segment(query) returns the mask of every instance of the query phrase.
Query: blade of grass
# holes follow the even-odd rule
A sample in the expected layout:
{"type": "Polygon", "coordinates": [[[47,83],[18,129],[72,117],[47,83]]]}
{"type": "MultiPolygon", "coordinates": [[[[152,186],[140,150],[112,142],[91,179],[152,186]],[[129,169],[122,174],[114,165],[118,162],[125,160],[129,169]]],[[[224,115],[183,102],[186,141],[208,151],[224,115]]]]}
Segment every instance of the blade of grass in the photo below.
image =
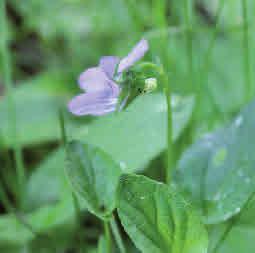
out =
{"type": "MultiPolygon", "coordinates": [[[[168,50],[168,34],[164,33],[160,37],[158,41],[159,45],[158,48],[161,52],[160,56],[163,58],[160,61],[161,67],[159,72],[161,76],[161,81],[163,85],[166,100],[167,108],[167,128],[166,141],[167,145],[166,158],[166,163],[165,178],[166,183],[171,183],[172,177],[173,163],[174,159],[172,131],[172,116],[171,93],[171,89],[168,76],[168,70],[166,73],[165,69],[171,69],[171,63],[169,59],[168,50]]],[[[156,27],[161,29],[165,29],[168,25],[166,16],[167,2],[166,0],[159,0],[153,2],[153,12],[152,14],[154,18],[154,22],[156,27]]]]}
{"type": "Polygon", "coordinates": [[[220,0],[216,13],[216,17],[215,26],[212,32],[212,36],[209,42],[209,45],[204,57],[204,60],[202,66],[200,84],[201,88],[203,86],[206,88],[208,97],[210,99],[213,106],[218,115],[221,115],[224,119],[225,117],[219,107],[208,86],[208,82],[209,72],[211,66],[212,60],[211,62],[214,47],[217,40],[217,36],[219,31],[222,31],[219,27],[221,14],[225,4],[225,0],[220,0]]]}
{"type": "MultiPolygon", "coordinates": [[[[184,3],[184,9],[185,25],[186,29],[185,33],[186,45],[187,61],[188,65],[188,72],[190,83],[191,88],[193,89],[195,88],[194,85],[195,79],[194,74],[194,70],[193,51],[193,0],[185,0],[184,3]]],[[[198,87],[197,86],[196,90],[199,97],[199,89],[197,89],[198,87]]]]}
{"type": "Polygon", "coordinates": [[[247,0],[241,0],[242,7],[242,11],[243,23],[244,24],[243,29],[243,50],[244,60],[243,58],[244,64],[244,78],[246,90],[246,100],[248,101],[252,98],[253,92],[251,84],[250,67],[250,57],[249,38],[249,30],[248,21],[247,4],[247,0]]]}
{"type": "Polygon", "coordinates": [[[172,118],[172,114],[171,93],[171,89],[169,81],[168,76],[163,70],[162,72],[162,82],[163,84],[166,101],[167,107],[167,133],[166,137],[167,149],[167,157],[166,176],[166,183],[170,184],[172,179],[173,162],[174,160],[173,153],[174,155],[173,148],[173,139],[172,118]]]}
{"type": "Polygon", "coordinates": [[[115,219],[115,217],[114,215],[110,222],[112,232],[119,249],[121,253],[126,253],[126,251],[122,238],[115,219]]]}
{"type": "MultiPolygon", "coordinates": [[[[65,124],[64,115],[63,111],[60,108],[58,113],[60,129],[61,133],[61,137],[62,143],[66,151],[67,140],[67,136],[65,124]]],[[[81,210],[78,199],[74,193],[72,193],[73,204],[74,206],[76,216],[76,220],[78,228],[80,228],[81,218],[81,210]]]]}
{"type": "Polygon", "coordinates": [[[209,67],[210,69],[211,58],[215,43],[217,39],[218,31],[220,31],[219,27],[220,23],[220,21],[221,13],[223,9],[225,4],[225,0],[220,0],[216,13],[215,26],[212,33],[212,36],[209,42],[209,45],[204,57],[204,61],[202,65],[203,80],[208,77],[209,67]]]}
{"type": "Polygon", "coordinates": [[[23,162],[21,146],[19,142],[18,134],[17,121],[17,117],[16,112],[15,105],[12,94],[13,92],[12,73],[10,59],[10,54],[8,46],[8,38],[7,32],[8,28],[7,24],[6,5],[5,0],[0,0],[0,29],[1,33],[0,52],[1,50],[3,69],[4,83],[6,91],[6,95],[8,106],[9,124],[10,136],[12,136],[15,163],[17,176],[18,186],[17,198],[18,204],[21,209],[23,208],[23,204],[25,189],[26,182],[25,181],[25,170],[23,162]]]}
{"type": "Polygon", "coordinates": [[[112,248],[111,235],[109,225],[110,224],[106,221],[103,222],[104,226],[104,229],[106,242],[107,248],[107,253],[112,253],[112,248]]]}
{"type": "Polygon", "coordinates": [[[138,12],[136,0],[125,0],[125,3],[129,14],[133,22],[134,26],[134,30],[137,32],[139,32],[143,30],[144,26],[144,21],[141,17],[140,13],[138,12]]]}
{"type": "Polygon", "coordinates": [[[1,203],[7,212],[11,212],[12,210],[11,204],[9,200],[3,185],[1,181],[0,183],[0,199],[1,203]]]}

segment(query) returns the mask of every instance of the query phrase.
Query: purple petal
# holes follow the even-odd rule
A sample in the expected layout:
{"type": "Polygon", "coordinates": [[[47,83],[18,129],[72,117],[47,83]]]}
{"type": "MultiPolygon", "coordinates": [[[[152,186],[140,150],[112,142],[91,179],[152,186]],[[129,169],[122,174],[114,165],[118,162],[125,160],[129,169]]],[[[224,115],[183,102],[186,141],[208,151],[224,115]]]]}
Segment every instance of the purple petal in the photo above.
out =
{"type": "Polygon", "coordinates": [[[105,56],[100,59],[99,67],[101,67],[103,71],[107,74],[107,76],[111,79],[113,78],[116,67],[120,60],[118,57],[112,56],[105,56]]]}
{"type": "Polygon", "coordinates": [[[121,60],[119,65],[118,68],[118,73],[121,73],[129,68],[136,62],[142,58],[148,50],[149,48],[148,41],[144,39],[141,40],[141,41],[137,43],[137,44],[126,57],[121,60]]]}
{"type": "Polygon", "coordinates": [[[69,102],[68,107],[69,111],[75,115],[79,116],[86,115],[90,115],[99,116],[107,114],[115,111],[118,102],[118,98],[113,96],[103,97],[100,95],[93,93],[85,93],[75,97],[69,102]]]}
{"type": "Polygon", "coordinates": [[[85,90],[87,92],[101,92],[106,90],[109,89],[109,79],[108,77],[101,68],[97,67],[93,67],[95,68],[90,68],[83,72],[80,76],[78,80],[79,85],[81,89],[85,90]]]}

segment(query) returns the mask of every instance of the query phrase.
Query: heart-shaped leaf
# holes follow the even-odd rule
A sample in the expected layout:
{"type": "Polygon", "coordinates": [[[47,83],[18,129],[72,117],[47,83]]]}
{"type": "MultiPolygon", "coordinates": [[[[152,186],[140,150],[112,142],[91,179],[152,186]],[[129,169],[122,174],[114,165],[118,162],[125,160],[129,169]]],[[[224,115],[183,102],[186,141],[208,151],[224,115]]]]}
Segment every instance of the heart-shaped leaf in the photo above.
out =
{"type": "Polygon", "coordinates": [[[203,253],[207,252],[207,234],[196,213],[193,209],[182,197],[177,191],[161,183],[149,179],[143,176],[132,175],[130,174],[123,176],[120,182],[118,190],[118,213],[122,223],[126,231],[129,235],[138,249],[145,253],[164,253],[168,252],[175,253],[203,253]]]}
{"type": "Polygon", "coordinates": [[[115,163],[109,155],[100,149],[88,144],[83,144],[77,141],[72,141],[67,146],[67,157],[68,163],[66,171],[72,187],[84,200],[89,211],[103,219],[107,219],[115,208],[115,195],[118,182],[121,172],[119,165],[115,163]]]}

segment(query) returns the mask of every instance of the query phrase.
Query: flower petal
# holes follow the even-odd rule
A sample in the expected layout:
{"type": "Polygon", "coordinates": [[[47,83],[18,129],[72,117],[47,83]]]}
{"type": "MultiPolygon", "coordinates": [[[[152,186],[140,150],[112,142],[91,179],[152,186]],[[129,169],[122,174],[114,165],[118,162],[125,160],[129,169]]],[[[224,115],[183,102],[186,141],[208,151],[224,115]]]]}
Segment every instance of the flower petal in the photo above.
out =
{"type": "Polygon", "coordinates": [[[118,57],[112,56],[105,56],[100,59],[99,67],[101,67],[103,71],[107,74],[107,76],[111,79],[113,78],[116,67],[120,60],[118,57]]]}
{"type": "Polygon", "coordinates": [[[75,97],[69,102],[68,107],[69,111],[75,115],[79,116],[86,115],[91,115],[98,116],[107,114],[115,111],[117,103],[118,103],[118,99],[119,98],[110,96],[106,97],[99,96],[97,93],[85,93],[75,97]]]}
{"type": "Polygon", "coordinates": [[[101,68],[97,67],[93,67],[95,68],[90,68],[83,72],[80,76],[78,80],[79,85],[81,89],[85,90],[87,92],[101,92],[109,89],[109,79],[108,77],[101,68]]]}
{"type": "Polygon", "coordinates": [[[121,73],[129,68],[136,62],[142,58],[148,50],[149,48],[148,41],[144,39],[141,40],[141,41],[137,43],[137,44],[126,57],[121,60],[119,65],[118,68],[118,73],[121,73]]]}

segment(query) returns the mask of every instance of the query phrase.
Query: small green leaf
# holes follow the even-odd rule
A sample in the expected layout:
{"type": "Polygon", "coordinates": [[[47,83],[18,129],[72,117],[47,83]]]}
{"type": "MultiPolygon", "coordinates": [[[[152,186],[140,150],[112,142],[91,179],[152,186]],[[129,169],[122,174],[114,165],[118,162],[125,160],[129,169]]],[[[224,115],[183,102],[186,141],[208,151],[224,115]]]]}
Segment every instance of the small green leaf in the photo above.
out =
{"type": "Polygon", "coordinates": [[[203,253],[207,252],[207,245],[208,243],[206,231],[192,207],[188,204],[176,190],[170,188],[166,185],[149,179],[143,176],[130,175],[124,175],[120,182],[118,190],[118,212],[122,223],[125,229],[135,244],[138,249],[145,253],[203,253]]]}
{"type": "Polygon", "coordinates": [[[72,141],[67,146],[67,155],[68,159],[67,174],[74,191],[76,192],[85,200],[88,210],[99,217],[105,219],[109,217],[115,208],[115,194],[119,178],[121,174],[121,169],[112,159],[107,153],[96,147],[76,141],[72,141]]]}

